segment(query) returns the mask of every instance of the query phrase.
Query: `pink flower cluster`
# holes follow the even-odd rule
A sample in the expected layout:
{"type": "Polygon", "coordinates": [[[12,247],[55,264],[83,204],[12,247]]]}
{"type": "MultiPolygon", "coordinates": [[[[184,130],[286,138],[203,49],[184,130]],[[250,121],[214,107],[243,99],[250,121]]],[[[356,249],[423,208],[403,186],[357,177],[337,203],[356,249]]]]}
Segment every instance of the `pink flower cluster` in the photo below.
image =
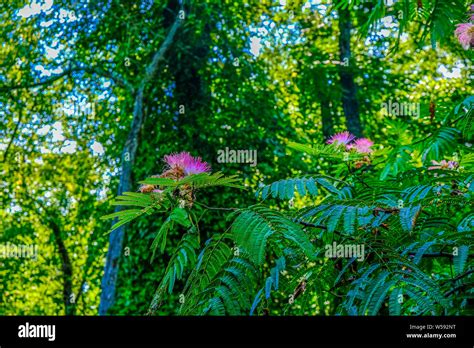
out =
{"type": "Polygon", "coordinates": [[[457,25],[457,29],[455,31],[456,37],[457,35],[458,40],[465,50],[469,49],[474,47],[474,24],[470,23],[463,23],[457,25]]]}
{"type": "Polygon", "coordinates": [[[373,150],[371,148],[374,144],[372,141],[366,138],[362,138],[356,139],[356,137],[347,131],[343,131],[345,132],[338,133],[332,136],[327,142],[329,144],[334,144],[337,146],[344,146],[348,150],[354,149],[356,152],[366,154],[372,153],[373,150]]]}
{"type": "MultiPolygon", "coordinates": [[[[176,153],[164,156],[164,160],[167,165],[164,172],[159,175],[153,175],[152,178],[166,178],[175,180],[179,180],[189,175],[209,172],[211,168],[207,162],[202,161],[201,157],[193,157],[187,152],[183,152],[179,153],[176,153]]],[[[147,184],[140,186],[139,191],[143,193],[160,193],[164,192],[156,185],[147,184]]]]}
{"type": "Polygon", "coordinates": [[[178,154],[164,155],[164,161],[166,162],[170,169],[175,169],[177,168],[183,171],[186,176],[194,174],[198,174],[210,171],[210,167],[208,163],[202,161],[201,157],[193,157],[187,152],[182,152],[178,154]]]}

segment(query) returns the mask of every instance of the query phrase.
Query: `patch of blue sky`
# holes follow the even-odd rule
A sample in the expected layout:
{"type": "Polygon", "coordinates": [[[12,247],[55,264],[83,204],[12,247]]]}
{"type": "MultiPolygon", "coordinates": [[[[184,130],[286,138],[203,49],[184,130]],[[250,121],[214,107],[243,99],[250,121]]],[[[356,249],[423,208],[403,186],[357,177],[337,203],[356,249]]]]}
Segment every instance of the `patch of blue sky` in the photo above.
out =
{"type": "Polygon", "coordinates": [[[64,45],[59,45],[59,47],[58,48],[48,47],[50,46],[45,46],[45,49],[46,57],[50,59],[56,59],[58,56],[60,52],[64,47],[64,45]]]}
{"type": "Polygon", "coordinates": [[[169,97],[173,97],[173,92],[176,87],[176,83],[174,81],[170,83],[170,85],[165,88],[164,89],[165,95],[169,97]]]}
{"type": "Polygon", "coordinates": [[[54,74],[55,75],[59,74],[63,72],[63,70],[61,67],[57,67],[53,69],[48,69],[43,66],[43,65],[38,64],[33,66],[33,70],[37,72],[38,72],[38,77],[40,78],[45,77],[49,77],[54,74]]]}
{"type": "MultiPolygon", "coordinates": [[[[265,48],[270,49],[271,47],[271,42],[273,42],[277,45],[283,44],[281,45],[297,44],[304,41],[306,39],[301,34],[301,30],[298,23],[280,24],[278,28],[276,28],[276,23],[266,15],[262,15],[260,25],[252,26],[249,29],[250,34],[249,41],[249,51],[254,57],[258,57],[265,48]]],[[[327,14],[328,6],[327,4],[322,4],[321,0],[308,0],[301,7],[302,12],[316,12],[323,16],[323,21],[327,24],[330,24],[331,18],[324,18],[327,14]]],[[[291,21],[293,12],[288,5],[292,5],[285,0],[280,0],[280,6],[275,7],[275,12],[289,12],[291,21]]]]}
{"type": "Polygon", "coordinates": [[[461,69],[464,68],[464,64],[458,62],[455,66],[450,69],[444,65],[440,65],[437,70],[437,72],[441,74],[444,78],[461,78],[461,69]]]}
{"type": "Polygon", "coordinates": [[[77,151],[77,142],[75,141],[70,140],[66,140],[61,147],[60,150],[61,153],[73,154],[74,153],[77,151]]]}
{"type": "MultiPolygon", "coordinates": [[[[366,38],[365,45],[369,47],[368,54],[380,58],[385,56],[384,50],[389,49],[389,42],[387,41],[380,42],[382,39],[390,37],[394,38],[398,36],[398,29],[399,25],[395,16],[385,16],[379,22],[379,28],[366,38]],[[378,41],[381,47],[375,45],[378,41]]],[[[461,62],[457,62],[454,66],[449,69],[446,65],[440,65],[436,71],[443,76],[441,77],[447,79],[452,78],[461,78],[461,71],[464,66],[461,62]]],[[[400,36],[400,42],[406,42],[409,38],[408,33],[402,33],[400,36]]],[[[431,49],[427,45],[425,49],[431,49]]],[[[407,52],[408,55],[410,52],[407,52]]]]}
{"type": "Polygon", "coordinates": [[[91,150],[94,155],[103,155],[105,152],[103,145],[99,142],[95,140],[91,142],[90,148],[91,150]]]}
{"type": "MultiPolygon", "coordinates": [[[[385,38],[397,38],[399,34],[398,30],[399,26],[398,20],[395,16],[392,15],[381,18],[375,25],[375,30],[369,33],[365,40],[365,46],[368,47],[368,55],[378,58],[382,58],[385,57],[391,44],[385,38]]],[[[407,33],[402,33],[400,36],[400,42],[406,42],[409,37],[407,33]]]]}
{"type": "Polygon", "coordinates": [[[26,5],[17,12],[20,17],[27,18],[43,13],[47,14],[51,12],[53,4],[53,0],[45,0],[41,2],[35,1],[33,1],[26,5]]]}

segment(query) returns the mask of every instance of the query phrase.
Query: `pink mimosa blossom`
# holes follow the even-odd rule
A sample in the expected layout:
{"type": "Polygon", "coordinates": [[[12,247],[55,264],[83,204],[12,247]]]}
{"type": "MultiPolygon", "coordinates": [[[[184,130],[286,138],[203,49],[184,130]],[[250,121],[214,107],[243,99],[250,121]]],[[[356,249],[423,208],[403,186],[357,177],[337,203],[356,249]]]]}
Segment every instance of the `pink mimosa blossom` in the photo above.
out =
{"type": "Polygon", "coordinates": [[[164,160],[171,169],[175,169],[177,168],[183,170],[185,175],[198,174],[210,171],[210,167],[208,163],[202,161],[201,157],[193,157],[187,152],[182,152],[178,154],[165,155],[164,160]]]}
{"type": "Polygon", "coordinates": [[[334,143],[337,145],[347,145],[356,138],[355,137],[355,136],[349,133],[348,131],[343,131],[345,132],[338,133],[332,136],[327,142],[328,144],[332,144],[334,143]]]}
{"type": "Polygon", "coordinates": [[[371,148],[374,144],[372,141],[366,138],[362,138],[355,140],[353,144],[349,145],[350,147],[355,149],[357,152],[362,153],[371,153],[373,150],[371,148]]]}
{"type": "Polygon", "coordinates": [[[474,24],[470,23],[463,23],[457,25],[457,29],[455,31],[455,35],[457,36],[458,40],[464,49],[466,50],[472,47],[474,47],[474,24]]]}

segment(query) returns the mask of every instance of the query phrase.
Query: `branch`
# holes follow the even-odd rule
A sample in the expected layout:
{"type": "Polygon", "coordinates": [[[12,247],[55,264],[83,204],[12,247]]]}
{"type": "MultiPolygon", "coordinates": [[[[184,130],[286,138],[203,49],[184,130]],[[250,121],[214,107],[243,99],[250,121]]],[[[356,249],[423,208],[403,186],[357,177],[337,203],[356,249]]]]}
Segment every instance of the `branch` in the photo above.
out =
{"type": "Polygon", "coordinates": [[[62,78],[71,74],[72,72],[79,71],[83,70],[83,68],[75,67],[74,68],[70,68],[65,70],[61,73],[39,82],[32,83],[28,83],[17,85],[8,86],[4,85],[5,86],[0,86],[0,93],[5,92],[21,89],[26,89],[38,87],[44,85],[51,84],[56,81],[62,78]]]}
{"type": "MultiPolygon", "coordinates": [[[[21,123],[22,123],[23,115],[23,111],[27,108],[26,104],[22,100],[15,98],[11,92],[9,92],[11,100],[15,101],[20,107],[18,112],[19,114],[18,121],[15,126],[12,136],[3,155],[2,163],[6,163],[6,162],[8,158],[8,154],[15,139],[21,123]]],[[[30,109],[29,107],[30,111],[34,110],[37,104],[37,103],[36,99],[33,99],[33,104],[31,108],[30,109]]]]}
{"type": "Polygon", "coordinates": [[[19,114],[18,122],[16,124],[11,138],[6,148],[4,153],[2,162],[5,164],[8,156],[8,153],[15,138],[19,128],[20,123],[22,122],[23,110],[24,109],[20,109],[19,114]]]}
{"type": "Polygon", "coordinates": [[[387,208],[377,207],[373,210],[373,214],[376,216],[378,216],[378,213],[381,212],[388,214],[397,213],[401,212],[399,208],[387,208]]]}
{"type": "MultiPolygon", "coordinates": [[[[441,257],[447,257],[452,258],[453,254],[452,253],[444,252],[434,252],[432,253],[424,253],[422,257],[434,257],[432,258],[441,257]]],[[[306,227],[318,228],[320,229],[327,230],[327,226],[322,225],[318,225],[311,223],[303,221],[300,221],[292,220],[306,227]]],[[[336,231],[333,231],[337,234],[342,235],[346,237],[349,237],[340,232],[336,231]]],[[[414,256],[417,254],[415,253],[408,253],[409,256],[414,256]]],[[[466,275],[467,275],[473,272],[474,272],[474,270],[469,270],[466,275]]],[[[474,257],[474,254],[470,254],[469,257],[474,257]]]]}
{"type": "Polygon", "coordinates": [[[300,220],[301,221],[294,221],[306,227],[310,227],[322,229],[327,230],[327,227],[323,225],[318,225],[311,223],[300,220]]]}
{"type": "Polygon", "coordinates": [[[159,61],[163,59],[166,52],[171,45],[178,28],[180,27],[182,20],[178,17],[180,16],[179,12],[182,10],[182,6],[181,6],[177,16],[173,24],[166,37],[158,51],[154,55],[151,62],[146,69],[146,73],[141,83],[140,87],[143,88],[151,79],[157,71],[159,61]]]}
{"type": "Polygon", "coordinates": [[[461,279],[473,273],[474,273],[474,268],[472,269],[471,269],[467,271],[466,272],[459,275],[454,278],[446,280],[449,281],[456,282],[456,281],[461,279]]]}
{"type": "Polygon", "coordinates": [[[211,207],[204,204],[203,203],[195,202],[197,204],[204,207],[205,208],[211,210],[218,210],[231,211],[235,211],[241,209],[239,208],[227,208],[215,207],[211,207]]]}
{"type": "Polygon", "coordinates": [[[0,93],[12,91],[22,89],[26,89],[33,88],[45,85],[49,85],[63,78],[63,77],[70,76],[73,72],[77,72],[82,71],[87,72],[91,74],[95,74],[112,79],[115,83],[128,89],[133,92],[133,86],[123,77],[119,74],[113,71],[106,70],[98,66],[82,66],[76,65],[69,68],[60,73],[42,81],[31,83],[26,83],[17,85],[5,86],[0,86],[0,93]]]}
{"type": "Polygon", "coordinates": [[[474,284],[474,282],[470,282],[472,283],[465,283],[446,292],[444,295],[446,297],[466,287],[472,287],[474,284]]]}
{"type": "MultiPolygon", "coordinates": [[[[445,252],[435,252],[431,253],[425,253],[424,252],[423,257],[430,257],[434,258],[439,257],[445,257],[452,258],[455,256],[451,253],[445,252]]],[[[409,256],[414,256],[417,254],[413,252],[414,253],[408,253],[409,256]]],[[[474,256],[474,254],[469,255],[469,257],[470,257],[474,256]]]]}
{"type": "Polygon", "coordinates": [[[93,66],[91,67],[85,67],[84,70],[85,71],[90,73],[94,73],[101,76],[109,78],[114,81],[118,86],[124,87],[133,93],[134,89],[134,88],[130,82],[122,76],[116,72],[112,70],[107,70],[102,68],[98,66],[93,66]]]}

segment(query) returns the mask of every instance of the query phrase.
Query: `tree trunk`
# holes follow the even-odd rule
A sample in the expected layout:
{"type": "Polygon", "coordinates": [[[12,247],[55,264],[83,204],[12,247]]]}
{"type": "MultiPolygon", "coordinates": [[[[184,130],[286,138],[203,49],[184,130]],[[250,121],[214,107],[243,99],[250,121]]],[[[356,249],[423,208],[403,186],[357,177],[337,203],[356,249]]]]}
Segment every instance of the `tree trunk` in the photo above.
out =
{"type": "Polygon", "coordinates": [[[351,50],[350,46],[351,32],[351,23],[350,12],[348,8],[338,8],[339,24],[340,33],[339,38],[340,60],[346,64],[341,64],[339,72],[341,82],[342,94],[342,100],[343,108],[346,119],[346,124],[348,131],[358,137],[362,137],[363,135],[359,112],[359,106],[357,98],[357,87],[354,81],[353,73],[351,69],[351,50]]]}
{"type": "Polygon", "coordinates": [[[38,200],[26,194],[27,199],[32,203],[28,204],[31,210],[36,210],[37,211],[37,215],[42,224],[52,230],[55,243],[60,257],[63,283],[63,300],[65,311],[65,316],[74,315],[76,308],[76,298],[73,297],[73,266],[63,239],[61,235],[61,228],[56,221],[57,217],[53,212],[49,211],[45,205],[38,200]],[[43,210],[38,210],[35,207],[34,201],[40,205],[43,210]]]}
{"type": "MultiPolygon", "coordinates": [[[[99,307],[99,315],[105,315],[113,304],[115,300],[116,284],[118,273],[118,268],[120,257],[122,252],[125,227],[122,225],[111,233],[109,239],[109,247],[106,260],[106,264],[102,281],[102,288],[101,299],[99,307]]],[[[136,152],[138,145],[138,136],[143,120],[143,89],[139,89],[136,94],[134,105],[133,119],[130,131],[122,153],[122,164],[120,180],[117,195],[121,195],[124,192],[130,191],[132,187],[131,178],[133,164],[135,160],[136,152]]],[[[115,212],[119,211],[121,207],[117,206],[115,212]]],[[[114,219],[113,224],[118,220],[114,219]]]]}
{"type": "MultiPolygon", "coordinates": [[[[163,59],[164,55],[170,46],[181,22],[178,14],[174,23],[158,51],[154,55],[150,63],[147,67],[143,78],[135,94],[133,117],[132,123],[129,134],[122,153],[122,164],[120,180],[118,190],[118,195],[130,190],[132,187],[132,169],[136,154],[139,142],[138,138],[140,129],[143,123],[143,96],[146,85],[156,73],[159,62],[163,59]]],[[[122,225],[111,233],[109,239],[109,245],[102,283],[102,290],[99,308],[99,315],[106,315],[115,302],[116,288],[120,257],[122,253],[125,228],[126,227],[122,225]]],[[[114,211],[119,211],[119,206],[114,211]]]]}
{"type": "Polygon", "coordinates": [[[331,107],[329,97],[324,93],[322,93],[321,106],[321,111],[322,129],[323,135],[325,140],[326,140],[331,136],[334,134],[334,123],[333,116],[331,111],[331,107]]]}
{"type": "Polygon", "coordinates": [[[73,277],[73,270],[71,261],[69,255],[68,251],[61,236],[61,232],[59,227],[53,220],[49,220],[49,226],[52,230],[61,260],[62,267],[63,287],[63,300],[65,307],[65,315],[74,315],[75,310],[75,306],[76,300],[72,297],[73,293],[73,285],[72,281],[73,277]]]}

